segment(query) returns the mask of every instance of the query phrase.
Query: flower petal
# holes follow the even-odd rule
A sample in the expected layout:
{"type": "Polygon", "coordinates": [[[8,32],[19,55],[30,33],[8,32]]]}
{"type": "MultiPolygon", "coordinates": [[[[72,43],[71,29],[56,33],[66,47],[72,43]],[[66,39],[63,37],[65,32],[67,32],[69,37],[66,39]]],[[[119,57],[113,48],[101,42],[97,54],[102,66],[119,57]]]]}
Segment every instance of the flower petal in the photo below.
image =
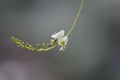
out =
{"type": "Polygon", "coordinates": [[[59,31],[59,32],[52,35],[51,37],[55,39],[59,38],[64,36],[65,32],[66,31],[63,30],[59,31]]]}
{"type": "Polygon", "coordinates": [[[68,38],[69,37],[65,36],[58,39],[58,45],[67,45],[68,39],[68,38]]]}
{"type": "Polygon", "coordinates": [[[67,46],[61,46],[59,50],[62,51],[64,51],[66,47],[67,46]]]}
{"type": "Polygon", "coordinates": [[[56,39],[57,38],[57,34],[56,33],[51,36],[51,37],[56,39]]]}
{"type": "Polygon", "coordinates": [[[62,30],[61,31],[57,33],[59,37],[60,37],[64,36],[65,32],[66,31],[62,30]]]}
{"type": "Polygon", "coordinates": [[[60,47],[59,51],[63,51],[63,47],[60,47]]]}
{"type": "Polygon", "coordinates": [[[64,36],[63,39],[67,44],[68,41],[68,36],[64,36]]]}

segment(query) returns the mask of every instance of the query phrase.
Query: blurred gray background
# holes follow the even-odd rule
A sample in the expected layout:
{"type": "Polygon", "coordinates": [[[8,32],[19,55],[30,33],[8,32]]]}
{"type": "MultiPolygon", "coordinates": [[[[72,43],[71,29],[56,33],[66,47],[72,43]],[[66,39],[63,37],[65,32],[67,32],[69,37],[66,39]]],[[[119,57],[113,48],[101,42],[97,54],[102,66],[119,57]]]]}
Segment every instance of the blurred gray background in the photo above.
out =
{"type": "Polygon", "coordinates": [[[59,47],[47,52],[33,52],[25,49],[19,48],[11,40],[11,36],[14,36],[26,42],[30,43],[34,45],[37,43],[49,42],[52,34],[59,31],[63,29],[67,32],[69,30],[80,6],[81,0],[0,0],[0,80],[120,80],[120,0],[85,0],[85,4],[83,9],[79,20],[77,23],[76,27],[69,37],[69,41],[67,47],[67,49],[63,52],[59,52],[59,47]]]}

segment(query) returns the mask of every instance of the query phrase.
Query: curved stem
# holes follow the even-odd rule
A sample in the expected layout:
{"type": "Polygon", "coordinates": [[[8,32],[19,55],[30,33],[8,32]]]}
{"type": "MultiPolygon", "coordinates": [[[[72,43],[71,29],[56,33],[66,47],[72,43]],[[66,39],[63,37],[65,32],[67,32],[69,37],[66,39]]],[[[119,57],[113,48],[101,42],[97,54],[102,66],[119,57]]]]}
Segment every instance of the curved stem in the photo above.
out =
{"type": "Polygon", "coordinates": [[[68,37],[70,34],[73,30],[74,29],[79,18],[84,4],[84,0],[82,0],[81,5],[80,3],[80,7],[77,14],[71,27],[67,34],[68,37]]]}
{"type": "Polygon", "coordinates": [[[44,49],[44,48],[37,49],[34,51],[39,51],[37,52],[44,51],[48,51],[56,47],[58,45],[55,45],[49,48],[44,49]]]}

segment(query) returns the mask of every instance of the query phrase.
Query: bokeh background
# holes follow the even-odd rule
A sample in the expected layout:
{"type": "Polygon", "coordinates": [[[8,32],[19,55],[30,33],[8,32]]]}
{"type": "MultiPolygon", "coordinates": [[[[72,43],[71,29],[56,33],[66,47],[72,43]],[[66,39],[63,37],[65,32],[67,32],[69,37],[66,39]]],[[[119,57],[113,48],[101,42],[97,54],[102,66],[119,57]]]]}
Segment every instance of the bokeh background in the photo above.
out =
{"type": "Polygon", "coordinates": [[[120,0],[85,0],[85,4],[83,9],[79,20],[77,23],[76,27],[69,37],[69,41],[67,47],[67,48],[64,52],[60,52],[58,47],[50,51],[46,52],[33,52],[25,49],[19,48],[11,40],[11,36],[14,36],[26,42],[30,43],[34,45],[37,43],[49,42],[52,34],[59,31],[63,29],[67,32],[69,30],[80,6],[81,0],[0,0],[0,80],[120,80],[120,0]]]}

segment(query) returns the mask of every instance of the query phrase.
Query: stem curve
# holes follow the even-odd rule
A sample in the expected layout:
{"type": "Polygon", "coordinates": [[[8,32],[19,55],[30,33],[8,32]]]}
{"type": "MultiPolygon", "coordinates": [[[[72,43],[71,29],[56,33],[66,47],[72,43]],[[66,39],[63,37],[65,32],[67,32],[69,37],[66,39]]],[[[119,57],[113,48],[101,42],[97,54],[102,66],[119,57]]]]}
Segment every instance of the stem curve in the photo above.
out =
{"type": "Polygon", "coordinates": [[[70,29],[67,33],[67,36],[71,35],[70,34],[73,30],[74,29],[79,18],[84,5],[85,0],[82,0],[81,5],[80,3],[80,7],[74,20],[72,25],[70,29]]]}

